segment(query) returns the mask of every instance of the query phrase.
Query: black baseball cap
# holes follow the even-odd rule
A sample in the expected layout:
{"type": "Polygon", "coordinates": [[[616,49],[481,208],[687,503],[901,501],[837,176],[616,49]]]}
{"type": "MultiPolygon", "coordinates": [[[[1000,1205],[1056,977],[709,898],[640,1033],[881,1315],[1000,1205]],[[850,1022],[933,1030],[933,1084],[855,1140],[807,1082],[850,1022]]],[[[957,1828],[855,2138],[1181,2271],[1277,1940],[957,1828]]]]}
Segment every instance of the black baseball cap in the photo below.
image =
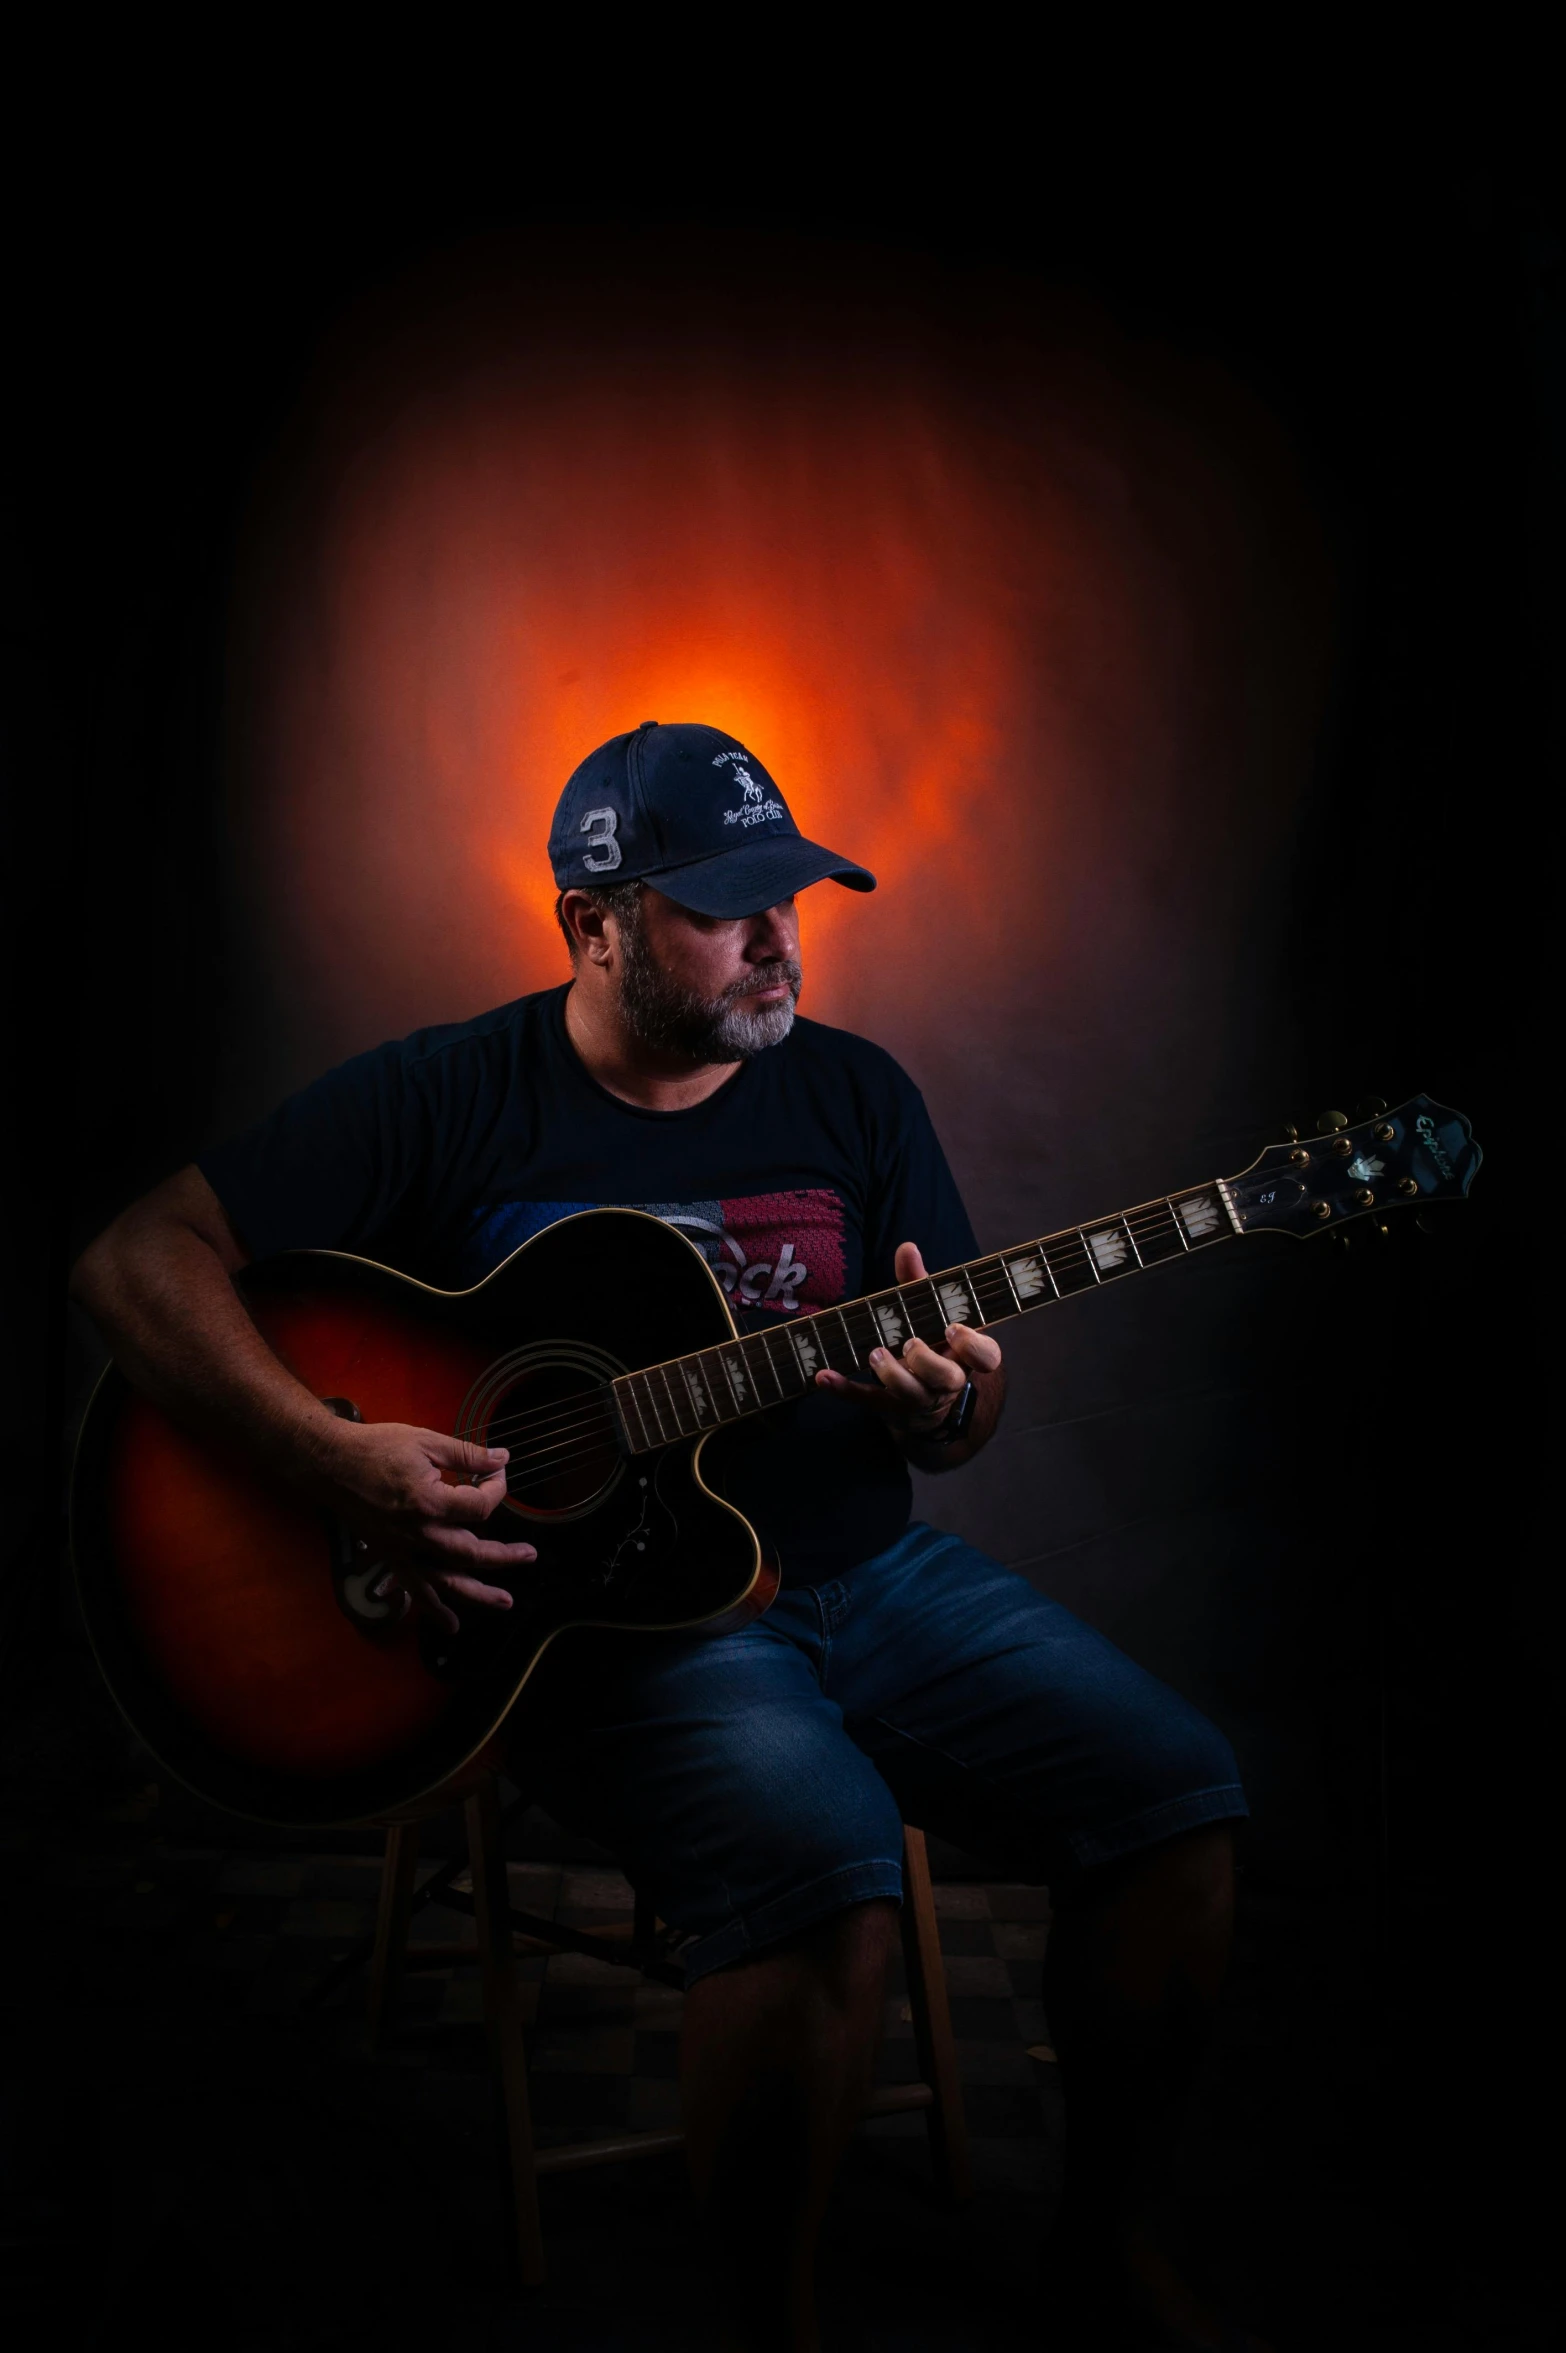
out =
{"type": "Polygon", "coordinates": [[[824,878],[864,892],[875,888],[875,877],[864,868],[801,836],[777,786],[760,762],[735,739],[710,725],[648,721],[596,749],[572,773],[557,804],[548,845],[553,873],[560,889],[645,879],[682,907],[720,919],[756,914],[824,878]]]}

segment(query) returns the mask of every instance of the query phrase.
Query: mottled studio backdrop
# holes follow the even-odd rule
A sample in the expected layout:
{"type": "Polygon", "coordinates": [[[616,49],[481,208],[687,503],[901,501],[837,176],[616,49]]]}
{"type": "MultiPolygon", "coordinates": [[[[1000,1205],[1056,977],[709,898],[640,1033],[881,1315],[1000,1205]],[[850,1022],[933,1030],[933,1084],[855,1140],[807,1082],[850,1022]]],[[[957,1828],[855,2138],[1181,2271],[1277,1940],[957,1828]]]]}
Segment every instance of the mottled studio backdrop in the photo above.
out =
{"type": "MultiPolygon", "coordinates": [[[[924,1087],[985,1247],[1018,1240],[1244,1164],[1301,1104],[1288,876],[1322,722],[1334,613],[1332,568],[1281,424],[1222,372],[1003,272],[951,273],[869,252],[750,241],[746,253],[534,235],[401,275],[335,323],[258,486],[237,554],[224,716],[227,1010],[215,1128],[237,1125],[332,1061],[421,1024],[461,1018],[564,975],[544,839],[563,777],[594,743],[645,718],[710,720],[751,744],[786,788],[802,828],[872,865],[882,886],[869,901],[822,885],[804,900],[806,1010],[886,1043],[924,1087]]],[[[976,1469],[923,1487],[921,1508],[1017,1564],[1215,1712],[1241,1748],[1270,1852],[1306,1865],[1322,1835],[1317,1694],[1301,1667],[1293,1530],[1279,1505],[1297,1252],[1264,1240],[1034,1320],[1012,1337],[1013,1394],[1003,1435],[976,1469]]]]}

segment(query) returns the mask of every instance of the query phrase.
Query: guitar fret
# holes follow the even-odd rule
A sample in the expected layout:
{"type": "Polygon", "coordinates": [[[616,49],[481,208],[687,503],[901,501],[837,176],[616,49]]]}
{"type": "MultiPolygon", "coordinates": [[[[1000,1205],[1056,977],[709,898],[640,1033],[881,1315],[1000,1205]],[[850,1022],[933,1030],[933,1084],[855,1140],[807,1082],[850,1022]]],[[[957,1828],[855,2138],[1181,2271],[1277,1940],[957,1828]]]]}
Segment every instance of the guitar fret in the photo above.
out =
{"type": "Polygon", "coordinates": [[[783,1400],[787,1395],[770,1350],[767,1346],[765,1332],[748,1335],[745,1343],[746,1359],[754,1368],[752,1350],[759,1347],[762,1361],[777,1393],[776,1402],[783,1400]]]}
{"type": "Polygon", "coordinates": [[[1225,1224],[1220,1202],[1213,1199],[1214,1187],[1202,1187],[1180,1196],[1170,1197],[1172,1209],[1191,1247],[1201,1247],[1208,1241],[1224,1238],[1225,1224]]]}
{"type": "Polygon", "coordinates": [[[1020,1313],[1020,1300],[1016,1295],[1016,1283],[1006,1271],[1004,1259],[976,1259],[969,1270],[969,1279],[982,1314],[977,1317],[982,1322],[1002,1322],[1002,1318],[1020,1313]],[[995,1304],[990,1305],[985,1297],[981,1297],[981,1279],[986,1290],[995,1288],[995,1304]]]}
{"type": "Polygon", "coordinates": [[[734,1343],[726,1343],[717,1352],[723,1367],[725,1378],[738,1415],[742,1416],[750,1410],[745,1400],[748,1390],[748,1370],[741,1349],[734,1343]],[[734,1365],[737,1358],[739,1370],[734,1365]]]}
{"type": "Polygon", "coordinates": [[[982,1321],[982,1314],[966,1268],[959,1268],[934,1280],[934,1287],[945,1312],[945,1324],[960,1323],[965,1324],[975,1320],[982,1321]]]}
{"type": "Polygon", "coordinates": [[[1157,1263],[1162,1263],[1169,1258],[1179,1255],[1188,1248],[1179,1221],[1174,1215],[1167,1201],[1162,1201],[1149,1211],[1149,1217],[1155,1221],[1151,1229],[1153,1238],[1161,1245],[1157,1263]]]}
{"type": "MultiPolygon", "coordinates": [[[[769,1363],[779,1381],[780,1390],[785,1396],[792,1391],[784,1386],[782,1376],[777,1373],[777,1358],[773,1344],[774,1338],[786,1335],[786,1325],[780,1333],[778,1326],[763,1329],[762,1337],[769,1363]]],[[[802,1380],[801,1368],[796,1354],[791,1345],[786,1351],[786,1368],[796,1384],[802,1380]]]]}
{"type": "Polygon", "coordinates": [[[801,1379],[808,1385],[811,1376],[800,1350],[799,1335],[796,1326],[786,1323],[782,1328],[784,1335],[788,1342],[790,1354],[793,1358],[795,1369],[801,1379]]]}
{"type": "Polygon", "coordinates": [[[646,1407],[650,1404],[652,1411],[652,1425],[656,1432],[655,1444],[661,1445],[669,1442],[664,1425],[664,1417],[653,1387],[649,1371],[644,1371],[638,1377],[642,1384],[643,1416],[646,1421],[646,1407]]]}
{"type": "Polygon", "coordinates": [[[634,1375],[626,1375],[611,1385],[620,1407],[621,1420],[633,1451],[646,1451],[648,1443],[646,1421],[634,1394],[634,1375]],[[631,1431],[627,1408],[634,1408],[640,1432],[640,1439],[631,1431]]]}
{"type": "Polygon", "coordinates": [[[879,1342],[897,1356],[913,1329],[902,1292],[894,1289],[877,1296],[869,1302],[871,1314],[878,1332],[879,1342]]]}
{"type": "Polygon", "coordinates": [[[1057,1295],[1063,1298],[1071,1296],[1078,1290],[1088,1287],[1088,1280],[1094,1279],[1091,1257],[1078,1236],[1061,1236],[1053,1238],[1061,1248],[1073,1243],[1079,1254],[1076,1260],[1064,1259],[1058,1270],[1047,1243],[1039,1245],[1057,1289],[1057,1295]],[[1077,1284],[1069,1280],[1073,1272],[1080,1274],[1086,1269],[1086,1279],[1077,1284]],[[1061,1288],[1061,1277],[1067,1278],[1065,1289],[1061,1288]]]}
{"type": "Polygon", "coordinates": [[[899,1354],[910,1338],[920,1336],[917,1318],[917,1304],[910,1287],[897,1287],[884,1296],[889,1306],[884,1311],[877,1309],[885,1344],[899,1354]],[[888,1316],[892,1327],[888,1330],[888,1316]]]}
{"type": "Polygon", "coordinates": [[[1125,1233],[1135,1257],[1138,1269],[1145,1269],[1146,1263],[1139,1248],[1128,1215],[1118,1221],[1125,1233]]]}
{"type": "Polygon", "coordinates": [[[707,1394],[714,1424],[720,1424],[733,1415],[724,1411],[725,1400],[732,1410],[733,1400],[725,1379],[721,1386],[714,1376],[714,1365],[723,1371],[721,1347],[703,1351],[698,1360],[702,1369],[702,1378],[707,1394]]]}
{"type": "Polygon", "coordinates": [[[667,1365],[662,1365],[657,1368],[662,1378],[677,1435],[685,1435],[680,1416],[679,1402],[667,1365]]]}
{"type": "Polygon", "coordinates": [[[872,1351],[882,1344],[879,1327],[866,1299],[849,1304],[844,1316],[855,1318],[849,1327],[855,1336],[855,1342],[867,1364],[872,1351]]]}
{"type": "Polygon", "coordinates": [[[1023,1311],[1023,1304],[1009,1266],[1003,1255],[998,1255],[994,1262],[1006,1284],[1012,1302],[1013,1310],[1020,1315],[1023,1311]]]}
{"type": "Polygon", "coordinates": [[[1123,1218],[1083,1232],[1083,1238],[1089,1252],[1095,1274],[1103,1281],[1135,1270],[1130,1262],[1130,1253],[1135,1249],[1123,1218]]]}
{"type": "Polygon", "coordinates": [[[1044,1247],[1041,1243],[1010,1255],[1004,1261],[1020,1305],[1026,1311],[1050,1302],[1045,1289],[1046,1278],[1056,1299],[1059,1295],[1044,1247]]]}
{"type": "Polygon", "coordinates": [[[842,1331],[844,1341],[847,1346],[852,1366],[856,1369],[861,1368],[861,1359],[855,1350],[852,1336],[842,1307],[837,1307],[831,1311],[836,1317],[842,1331]]]}
{"type": "Polygon", "coordinates": [[[998,1256],[971,1263],[966,1271],[982,1323],[998,1320],[1015,1310],[1015,1293],[998,1256]],[[981,1283],[987,1287],[994,1287],[996,1295],[992,1308],[981,1291],[981,1283]],[[1012,1305],[1007,1305],[1008,1295],[1012,1305]]]}

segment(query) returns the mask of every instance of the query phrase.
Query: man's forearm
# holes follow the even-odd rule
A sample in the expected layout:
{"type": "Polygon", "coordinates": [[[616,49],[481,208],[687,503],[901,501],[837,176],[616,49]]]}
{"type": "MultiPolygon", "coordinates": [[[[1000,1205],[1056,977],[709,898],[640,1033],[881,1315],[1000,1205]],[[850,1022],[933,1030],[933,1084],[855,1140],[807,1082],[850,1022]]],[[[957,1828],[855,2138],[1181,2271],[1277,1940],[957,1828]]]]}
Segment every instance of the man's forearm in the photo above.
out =
{"type": "Polygon", "coordinates": [[[354,1528],[415,1602],[455,1630],[458,1602],[503,1609],[512,1606],[508,1585],[487,1579],[537,1557],[528,1544],[485,1540],[477,1531],[506,1495],[506,1451],[397,1422],[354,1424],[341,1420],[275,1356],[248,1314],[232,1279],[247,1257],[204,1177],[191,1167],[131,1208],[84,1253],[72,1274],[72,1294],[97,1323],[126,1375],[180,1423],[240,1444],[263,1468],[354,1528]]]}
{"type": "Polygon", "coordinates": [[[305,1479],[330,1445],[335,1417],[275,1356],[248,1315],[231,1278],[244,1256],[212,1226],[205,1202],[194,1196],[195,1222],[185,1216],[178,1189],[194,1172],[187,1172],[127,1212],[83,1254],[72,1274],[71,1294],[93,1319],[126,1376],[181,1424],[241,1441],[247,1451],[289,1480],[305,1479]]]}

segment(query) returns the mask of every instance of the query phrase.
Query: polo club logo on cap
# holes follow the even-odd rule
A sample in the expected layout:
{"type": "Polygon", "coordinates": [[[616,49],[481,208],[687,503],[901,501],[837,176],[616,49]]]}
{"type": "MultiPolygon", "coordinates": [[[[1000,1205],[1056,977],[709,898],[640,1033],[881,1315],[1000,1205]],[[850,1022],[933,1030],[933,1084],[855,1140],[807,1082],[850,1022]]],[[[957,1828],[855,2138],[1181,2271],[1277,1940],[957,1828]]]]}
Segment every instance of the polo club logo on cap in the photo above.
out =
{"type": "Polygon", "coordinates": [[[742,805],[723,811],[725,825],[737,824],[748,827],[774,819],[786,819],[787,811],[780,801],[768,798],[743,764],[750,756],[742,751],[726,750],[715,756],[713,765],[720,768],[726,763],[733,763],[733,780],[742,787],[742,805]]]}

